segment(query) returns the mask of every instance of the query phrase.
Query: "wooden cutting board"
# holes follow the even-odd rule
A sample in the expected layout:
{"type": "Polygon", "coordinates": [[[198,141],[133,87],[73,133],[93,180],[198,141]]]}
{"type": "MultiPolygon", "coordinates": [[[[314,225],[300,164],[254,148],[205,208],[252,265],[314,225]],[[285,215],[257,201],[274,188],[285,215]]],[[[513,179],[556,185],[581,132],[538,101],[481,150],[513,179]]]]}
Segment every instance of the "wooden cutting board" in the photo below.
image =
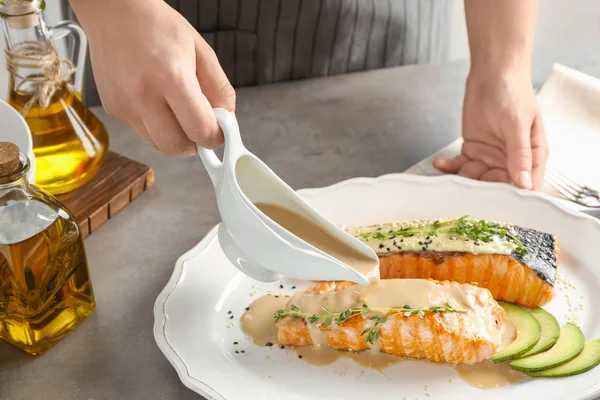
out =
{"type": "Polygon", "coordinates": [[[113,152],[109,152],[106,159],[95,177],[83,186],[69,193],[57,196],[60,202],[64,204],[75,217],[80,227],[82,236],[86,237],[95,231],[109,219],[113,217],[142,193],[152,186],[154,182],[154,174],[150,167],[113,152]]]}

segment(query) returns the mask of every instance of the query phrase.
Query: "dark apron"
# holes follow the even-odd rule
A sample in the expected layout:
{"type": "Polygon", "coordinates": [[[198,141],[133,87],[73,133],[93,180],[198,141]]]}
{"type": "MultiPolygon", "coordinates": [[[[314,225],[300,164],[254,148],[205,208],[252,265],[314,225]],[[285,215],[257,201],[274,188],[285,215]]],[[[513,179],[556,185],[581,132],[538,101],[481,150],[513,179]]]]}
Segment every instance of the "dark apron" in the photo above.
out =
{"type": "MultiPolygon", "coordinates": [[[[233,85],[239,87],[353,72],[403,65],[440,61],[445,59],[448,45],[450,0],[165,0],[176,9],[195,27],[215,50],[222,66],[233,85]]],[[[94,95],[95,89],[89,81],[86,86],[88,100],[94,95]]]]}

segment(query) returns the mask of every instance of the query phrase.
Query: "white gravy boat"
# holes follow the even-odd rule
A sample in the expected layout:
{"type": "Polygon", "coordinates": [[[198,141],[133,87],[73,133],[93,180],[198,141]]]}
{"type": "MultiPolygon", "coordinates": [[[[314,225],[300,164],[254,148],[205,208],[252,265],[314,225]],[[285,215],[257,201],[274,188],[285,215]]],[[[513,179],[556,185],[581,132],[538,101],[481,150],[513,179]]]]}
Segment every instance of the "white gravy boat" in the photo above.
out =
{"type": "Polygon", "coordinates": [[[214,185],[217,203],[222,220],[218,230],[219,242],[225,254],[231,263],[246,275],[259,281],[268,282],[275,281],[283,276],[303,280],[324,280],[349,281],[365,284],[369,284],[369,279],[347,265],[296,236],[276,223],[256,207],[253,203],[267,203],[286,208],[311,220],[338,239],[354,248],[362,254],[378,262],[377,254],[365,244],[344,231],[328,220],[309,205],[290,187],[284,182],[263,162],[245,148],[242,142],[237,121],[233,113],[218,108],[213,110],[226,139],[222,163],[214,152],[197,146],[198,153],[214,185]]]}

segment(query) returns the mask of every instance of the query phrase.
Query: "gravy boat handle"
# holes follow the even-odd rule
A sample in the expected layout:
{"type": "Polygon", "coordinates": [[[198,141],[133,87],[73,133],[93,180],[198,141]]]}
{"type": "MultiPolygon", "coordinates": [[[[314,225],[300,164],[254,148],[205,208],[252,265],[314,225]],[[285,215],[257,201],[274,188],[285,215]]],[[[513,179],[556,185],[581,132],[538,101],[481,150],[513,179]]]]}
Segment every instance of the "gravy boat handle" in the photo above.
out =
{"type": "MultiPolygon", "coordinates": [[[[247,152],[243,144],[237,120],[231,112],[221,108],[214,108],[213,110],[218,123],[225,137],[225,151],[229,154],[239,154],[247,152]]],[[[219,159],[214,151],[206,149],[196,144],[197,152],[209,175],[214,187],[216,187],[222,177],[223,164],[219,159]]]]}

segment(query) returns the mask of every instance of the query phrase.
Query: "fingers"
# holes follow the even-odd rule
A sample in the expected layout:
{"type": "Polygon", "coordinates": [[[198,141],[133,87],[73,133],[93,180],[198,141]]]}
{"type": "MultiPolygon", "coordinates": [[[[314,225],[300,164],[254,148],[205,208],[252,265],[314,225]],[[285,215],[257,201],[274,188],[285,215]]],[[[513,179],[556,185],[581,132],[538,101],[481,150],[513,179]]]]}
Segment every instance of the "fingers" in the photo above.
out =
{"type": "Polygon", "coordinates": [[[490,182],[501,182],[510,183],[511,181],[509,174],[503,167],[491,167],[483,161],[477,160],[472,160],[462,155],[460,155],[451,159],[445,159],[441,158],[434,160],[434,167],[446,173],[456,174],[467,178],[490,182]]]}
{"type": "Polygon", "coordinates": [[[194,143],[188,138],[174,114],[166,102],[161,102],[153,103],[146,105],[143,114],[143,124],[145,129],[149,136],[149,141],[160,151],[166,155],[170,156],[185,155],[193,155],[196,151],[194,143]]]}
{"type": "Polygon", "coordinates": [[[533,186],[531,173],[532,169],[531,132],[532,124],[521,124],[517,123],[512,126],[507,128],[510,130],[505,134],[506,140],[506,151],[508,171],[512,181],[518,186],[524,189],[530,190],[533,186]]]}
{"type": "Polygon", "coordinates": [[[438,158],[433,161],[433,166],[442,172],[450,174],[456,174],[468,160],[462,155],[460,155],[450,159],[442,158],[438,158]]]}
{"type": "Polygon", "coordinates": [[[511,181],[508,173],[505,169],[499,168],[494,168],[496,169],[491,169],[487,171],[479,178],[481,181],[492,182],[499,182],[510,183],[511,181]]]}
{"type": "Polygon", "coordinates": [[[464,164],[458,172],[458,175],[475,180],[479,180],[485,172],[489,171],[489,167],[484,163],[480,161],[470,160],[464,164]]]}
{"type": "Polygon", "coordinates": [[[462,153],[469,159],[476,159],[482,161],[491,168],[506,168],[506,156],[503,150],[501,143],[497,146],[490,145],[487,143],[475,141],[469,141],[464,143],[462,149],[462,153]]]}
{"type": "Polygon", "coordinates": [[[235,92],[226,75],[219,63],[216,55],[212,48],[198,35],[195,41],[196,51],[196,73],[198,81],[207,100],[213,108],[223,108],[234,113],[236,105],[236,99],[235,92]]]}
{"type": "Polygon", "coordinates": [[[441,158],[435,159],[433,163],[434,167],[445,173],[456,174],[468,178],[478,180],[490,169],[484,162],[476,160],[470,160],[463,156],[462,154],[451,159],[447,159],[441,158]]]}
{"type": "Polygon", "coordinates": [[[549,149],[541,116],[539,112],[534,121],[532,128],[531,146],[532,146],[532,170],[533,190],[540,190],[543,188],[546,165],[549,155],[549,149]]]}
{"type": "Polygon", "coordinates": [[[190,70],[181,70],[177,75],[175,79],[175,85],[171,85],[165,92],[165,98],[170,108],[173,112],[181,127],[186,136],[192,141],[206,148],[212,149],[216,149],[222,146],[223,142],[223,135],[218,125],[210,103],[204,95],[195,74],[190,70]]]}

